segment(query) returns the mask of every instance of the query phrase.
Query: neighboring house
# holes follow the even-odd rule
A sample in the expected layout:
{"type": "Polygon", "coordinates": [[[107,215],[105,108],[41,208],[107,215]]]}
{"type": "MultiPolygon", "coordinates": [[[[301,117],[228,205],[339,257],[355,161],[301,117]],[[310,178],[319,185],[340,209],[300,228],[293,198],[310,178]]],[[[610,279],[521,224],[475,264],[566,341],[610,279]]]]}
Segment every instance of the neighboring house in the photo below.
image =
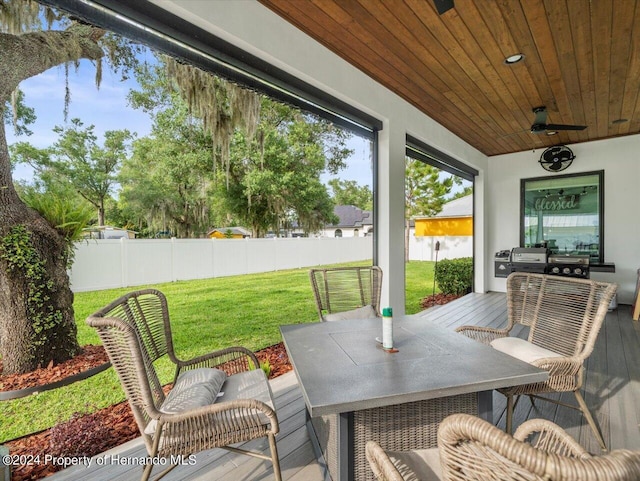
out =
{"type": "Polygon", "coordinates": [[[473,253],[473,194],[445,203],[441,212],[431,217],[416,217],[412,220],[416,223],[411,228],[409,242],[409,259],[433,261],[437,258],[436,244],[439,248],[439,259],[450,258],[471,257],[473,253]]]}
{"type": "Polygon", "coordinates": [[[467,195],[444,204],[442,211],[434,216],[430,217],[415,217],[415,236],[473,236],[473,195],[467,195]]]}
{"type": "Polygon", "coordinates": [[[83,229],[83,237],[87,239],[117,239],[122,238],[135,239],[138,232],[122,228],[109,226],[94,226],[83,229]]]}
{"type": "Polygon", "coordinates": [[[221,228],[215,228],[207,233],[207,237],[212,238],[226,239],[225,238],[239,239],[251,237],[251,232],[246,229],[242,227],[223,227],[221,228]]]}
{"type": "Polygon", "coordinates": [[[339,219],[338,224],[327,224],[317,235],[323,237],[361,237],[373,234],[373,220],[372,211],[364,210],[352,205],[339,205],[334,207],[334,213],[339,219]]]}

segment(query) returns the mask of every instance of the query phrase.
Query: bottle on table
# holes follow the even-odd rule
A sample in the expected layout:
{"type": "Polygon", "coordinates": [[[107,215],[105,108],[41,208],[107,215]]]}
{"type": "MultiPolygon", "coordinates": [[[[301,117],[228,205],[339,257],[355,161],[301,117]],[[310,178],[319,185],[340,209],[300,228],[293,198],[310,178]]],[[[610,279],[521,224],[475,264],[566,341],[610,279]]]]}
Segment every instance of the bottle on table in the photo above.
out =
{"type": "Polygon", "coordinates": [[[382,322],[383,326],[382,333],[382,345],[383,349],[388,350],[393,349],[393,332],[392,307],[384,307],[382,313],[382,322]]]}

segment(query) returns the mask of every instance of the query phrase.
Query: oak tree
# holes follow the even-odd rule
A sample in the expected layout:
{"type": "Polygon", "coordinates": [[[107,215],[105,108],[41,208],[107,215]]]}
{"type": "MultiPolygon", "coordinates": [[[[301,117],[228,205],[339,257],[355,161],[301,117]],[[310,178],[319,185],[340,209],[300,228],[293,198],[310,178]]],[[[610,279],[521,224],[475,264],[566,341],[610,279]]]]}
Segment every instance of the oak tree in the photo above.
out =
{"type": "MultiPolygon", "coordinates": [[[[0,125],[0,353],[5,374],[31,371],[39,366],[63,361],[78,353],[77,333],[73,310],[73,297],[67,272],[68,248],[64,235],[20,199],[13,184],[11,163],[3,121],[0,125]]],[[[4,121],[8,104],[16,106],[18,87],[22,81],[59,65],[77,64],[81,59],[88,59],[98,64],[118,41],[107,35],[105,31],[86,24],[63,19],[50,9],[28,0],[11,1],[0,0],[0,107],[4,121]]],[[[119,67],[127,59],[127,55],[110,56],[112,66],[119,67]]]]}

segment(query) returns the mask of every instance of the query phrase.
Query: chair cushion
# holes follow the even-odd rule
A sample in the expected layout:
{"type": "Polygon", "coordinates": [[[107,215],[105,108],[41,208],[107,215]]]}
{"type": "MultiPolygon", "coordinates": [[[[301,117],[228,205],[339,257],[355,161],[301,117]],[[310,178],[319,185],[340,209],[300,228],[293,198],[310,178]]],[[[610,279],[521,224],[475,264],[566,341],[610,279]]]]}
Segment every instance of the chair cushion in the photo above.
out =
{"type": "Polygon", "coordinates": [[[558,357],[564,357],[562,355],[550,350],[535,345],[523,339],[515,337],[505,337],[493,340],[490,345],[497,350],[528,363],[531,363],[539,359],[558,357]]]}
{"type": "Polygon", "coordinates": [[[273,409],[275,409],[272,398],[271,390],[266,375],[262,369],[256,369],[239,373],[229,376],[224,383],[216,401],[221,402],[239,399],[252,399],[261,401],[268,405],[273,409]]]}
{"type": "Polygon", "coordinates": [[[363,319],[374,318],[378,317],[376,312],[372,305],[367,305],[362,307],[351,310],[329,314],[325,314],[324,317],[325,321],[334,321],[342,320],[363,319]]]}
{"type": "Polygon", "coordinates": [[[398,452],[390,451],[386,451],[386,453],[402,476],[405,481],[438,481],[442,479],[442,472],[440,462],[438,448],[424,449],[398,452]]]}
{"type": "MultiPolygon", "coordinates": [[[[228,377],[222,388],[217,398],[217,402],[233,401],[239,399],[250,399],[262,401],[274,410],[275,410],[271,389],[266,375],[262,369],[255,369],[249,371],[238,373],[228,377]]],[[[270,423],[266,415],[260,412],[259,417],[262,423],[266,425],[270,423]]]]}
{"type": "MultiPolygon", "coordinates": [[[[262,401],[274,410],[275,408],[269,383],[263,369],[256,369],[227,376],[224,372],[217,369],[202,368],[185,372],[181,374],[159,410],[165,413],[177,413],[182,412],[218,402],[230,401],[240,399],[252,399],[262,401]],[[208,371],[223,373],[211,375],[208,371]],[[193,396],[192,400],[188,396],[193,396]]],[[[154,435],[158,421],[154,420],[150,421],[144,431],[147,435],[154,435]]],[[[265,424],[269,424],[269,419],[261,413],[260,416],[265,424]]]]}
{"type": "MultiPolygon", "coordinates": [[[[175,414],[211,404],[215,402],[222,387],[227,377],[226,373],[221,370],[213,368],[198,368],[182,372],[178,377],[173,387],[168,394],[158,411],[169,414],[175,414]]],[[[155,433],[157,422],[155,419],[150,421],[144,430],[145,434],[152,435],[155,433]]]]}
{"type": "Polygon", "coordinates": [[[189,370],[181,373],[159,409],[162,413],[180,413],[185,411],[214,403],[227,376],[225,372],[221,370],[213,368],[200,368],[189,370]]]}

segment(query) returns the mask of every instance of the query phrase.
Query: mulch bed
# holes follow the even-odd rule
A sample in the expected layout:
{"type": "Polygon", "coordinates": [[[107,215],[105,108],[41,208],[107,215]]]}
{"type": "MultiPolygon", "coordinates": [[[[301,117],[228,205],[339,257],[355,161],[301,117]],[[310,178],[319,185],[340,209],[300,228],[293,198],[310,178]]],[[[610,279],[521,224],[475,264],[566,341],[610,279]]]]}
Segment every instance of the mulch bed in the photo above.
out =
{"type": "Polygon", "coordinates": [[[425,297],[421,301],[420,305],[424,309],[438,305],[443,305],[456,299],[462,296],[461,295],[453,294],[445,294],[439,293],[434,295],[425,297]]]}
{"type": "MultiPolygon", "coordinates": [[[[93,456],[138,437],[139,431],[127,401],[87,414],[77,414],[69,421],[57,425],[43,432],[23,437],[5,444],[12,455],[23,455],[30,456],[35,460],[39,455],[41,460],[47,455],[55,457],[70,457],[93,456]]],[[[80,354],[69,361],[21,375],[0,376],[0,391],[15,390],[53,382],[107,362],[108,358],[102,346],[93,346],[87,345],[80,354]]],[[[292,369],[283,342],[256,352],[257,357],[261,363],[268,361],[271,368],[270,379],[284,374],[292,369]]],[[[41,462],[36,462],[30,465],[12,466],[12,481],[23,481],[40,479],[64,468],[41,462]]]]}
{"type": "MultiPolygon", "coordinates": [[[[71,360],[56,365],[50,364],[46,367],[24,374],[17,374],[5,376],[0,375],[0,391],[9,391],[23,389],[59,381],[74,374],[82,372],[105,363],[109,361],[107,354],[102,346],[87,345],[82,348],[82,351],[71,360]]],[[[0,359],[0,374],[3,370],[2,359],[0,359]]]]}

